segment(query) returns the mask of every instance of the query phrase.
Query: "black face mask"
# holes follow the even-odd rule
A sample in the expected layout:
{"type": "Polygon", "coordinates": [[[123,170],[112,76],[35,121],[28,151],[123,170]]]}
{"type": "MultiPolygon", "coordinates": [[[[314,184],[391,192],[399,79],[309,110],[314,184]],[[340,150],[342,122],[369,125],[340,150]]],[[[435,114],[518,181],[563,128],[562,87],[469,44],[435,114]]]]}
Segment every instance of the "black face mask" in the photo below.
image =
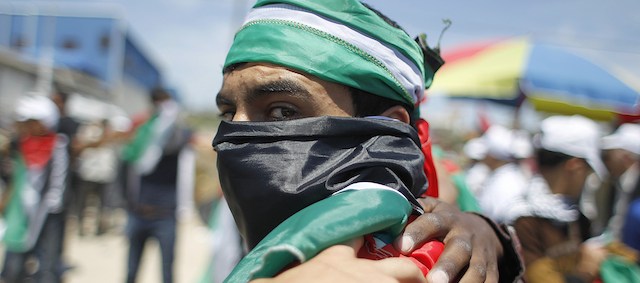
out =
{"type": "Polygon", "coordinates": [[[410,125],[397,121],[367,118],[316,117],[280,122],[222,122],[212,143],[218,155],[218,168],[222,189],[240,231],[251,249],[273,229],[287,218],[304,208],[354,183],[361,182],[372,182],[388,186],[399,191],[413,203],[417,211],[422,212],[415,198],[427,189],[427,181],[423,171],[424,156],[421,152],[419,139],[415,131],[410,125]]]}

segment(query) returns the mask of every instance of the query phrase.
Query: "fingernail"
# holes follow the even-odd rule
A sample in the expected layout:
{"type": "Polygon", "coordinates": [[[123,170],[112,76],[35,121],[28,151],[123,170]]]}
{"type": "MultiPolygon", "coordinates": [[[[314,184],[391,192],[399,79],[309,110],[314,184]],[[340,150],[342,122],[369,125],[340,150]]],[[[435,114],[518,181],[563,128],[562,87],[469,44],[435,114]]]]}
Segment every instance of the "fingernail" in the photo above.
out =
{"type": "Polygon", "coordinates": [[[444,271],[440,270],[432,270],[428,273],[427,277],[427,281],[430,283],[447,283],[449,282],[449,278],[447,274],[444,271]]]}
{"type": "Polygon", "coordinates": [[[414,245],[414,242],[412,238],[408,236],[402,236],[401,239],[401,243],[400,247],[402,252],[410,252],[412,249],[414,245]]]}

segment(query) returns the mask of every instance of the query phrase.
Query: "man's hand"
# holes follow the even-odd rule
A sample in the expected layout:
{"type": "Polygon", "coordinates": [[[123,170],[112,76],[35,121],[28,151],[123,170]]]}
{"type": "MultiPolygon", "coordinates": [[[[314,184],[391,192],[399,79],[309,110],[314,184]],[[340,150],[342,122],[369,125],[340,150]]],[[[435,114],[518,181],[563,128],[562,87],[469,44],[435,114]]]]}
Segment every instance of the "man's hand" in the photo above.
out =
{"type": "Polygon", "coordinates": [[[335,245],[323,251],[309,261],[284,272],[274,278],[253,280],[252,283],[267,283],[300,282],[310,283],[317,282],[361,282],[365,283],[376,282],[422,283],[426,281],[421,272],[413,262],[406,258],[389,258],[381,260],[372,260],[356,258],[357,251],[362,247],[364,239],[360,238],[347,245],[335,245]]]}
{"type": "Polygon", "coordinates": [[[504,252],[499,239],[490,225],[479,216],[469,213],[464,213],[452,206],[433,198],[419,199],[426,212],[407,226],[403,234],[396,240],[395,245],[403,254],[407,254],[419,247],[427,241],[436,239],[444,242],[445,250],[427,276],[428,282],[433,283],[458,282],[498,282],[498,261],[504,252]]]}
{"type": "Polygon", "coordinates": [[[601,264],[605,260],[608,255],[607,249],[597,244],[591,243],[583,243],[580,247],[580,259],[578,263],[576,268],[578,272],[583,278],[587,282],[593,281],[597,277],[599,273],[601,264]]]}

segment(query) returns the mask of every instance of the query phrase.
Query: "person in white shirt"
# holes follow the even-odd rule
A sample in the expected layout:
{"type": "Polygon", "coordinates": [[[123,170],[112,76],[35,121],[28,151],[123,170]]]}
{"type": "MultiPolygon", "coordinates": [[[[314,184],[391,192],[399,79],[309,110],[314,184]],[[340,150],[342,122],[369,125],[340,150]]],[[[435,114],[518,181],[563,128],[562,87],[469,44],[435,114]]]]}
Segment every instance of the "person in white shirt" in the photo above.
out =
{"type": "Polygon", "coordinates": [[[636,124],[623,124],[611,135],[602,138],[601,143],[603,162],[609,171],[610,181],[613,190],[613,205],[606,215],[612,215],[607,224],[606,231],[615,239],[619,239],[624,220],[628,209],[629,203],[636,199],[640,198],[640,125],[636,124]]]}
{"type": "Polygon", "coordinates": [[[489,175],[491,171],[487,164],[482,161],[486,156],[487,148],[482,139],[478,137],[470,140],[464,145],[463,150],[465,156],[470,159],[470,164],[465,171],[465,180],[471,192],[475,195],[489,175]]]}
{"type": "Polygon", "coordinates": [[[528,179],[516,161],[514,149],[514,145],[516,138],[513,131],[501,125],[492,125],[482,137],[483,141],[487,147],[487,154],[483,161],[490,168],[491,172],[476,194],[478,202],[483,213],[494,220],[499,223],[506,223],[509,218],[508,213],[510,204],[524,194],[528,179]]]}

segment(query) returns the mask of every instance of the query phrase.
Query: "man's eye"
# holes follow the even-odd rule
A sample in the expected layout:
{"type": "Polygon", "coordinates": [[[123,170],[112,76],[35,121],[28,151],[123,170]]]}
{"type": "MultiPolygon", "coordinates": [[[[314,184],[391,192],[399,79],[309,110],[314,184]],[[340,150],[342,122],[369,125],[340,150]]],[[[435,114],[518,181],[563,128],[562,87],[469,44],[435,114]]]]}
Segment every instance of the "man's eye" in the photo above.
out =
{"type": "Polygon", "coordinates": [[[298,114],[297,111],[291,108],[285,107],[273,107],[270,111],[269,116],[271,119],[276,121],[283,120],[289,120],[294,119],[297,114],[298,114]]]}
{"type": "Polygon", "coordinates": [[[231,111],[223,111],[219,116],[222,120],[227,121],[232,121],[235,114],[235,112],[231,111]]]}

